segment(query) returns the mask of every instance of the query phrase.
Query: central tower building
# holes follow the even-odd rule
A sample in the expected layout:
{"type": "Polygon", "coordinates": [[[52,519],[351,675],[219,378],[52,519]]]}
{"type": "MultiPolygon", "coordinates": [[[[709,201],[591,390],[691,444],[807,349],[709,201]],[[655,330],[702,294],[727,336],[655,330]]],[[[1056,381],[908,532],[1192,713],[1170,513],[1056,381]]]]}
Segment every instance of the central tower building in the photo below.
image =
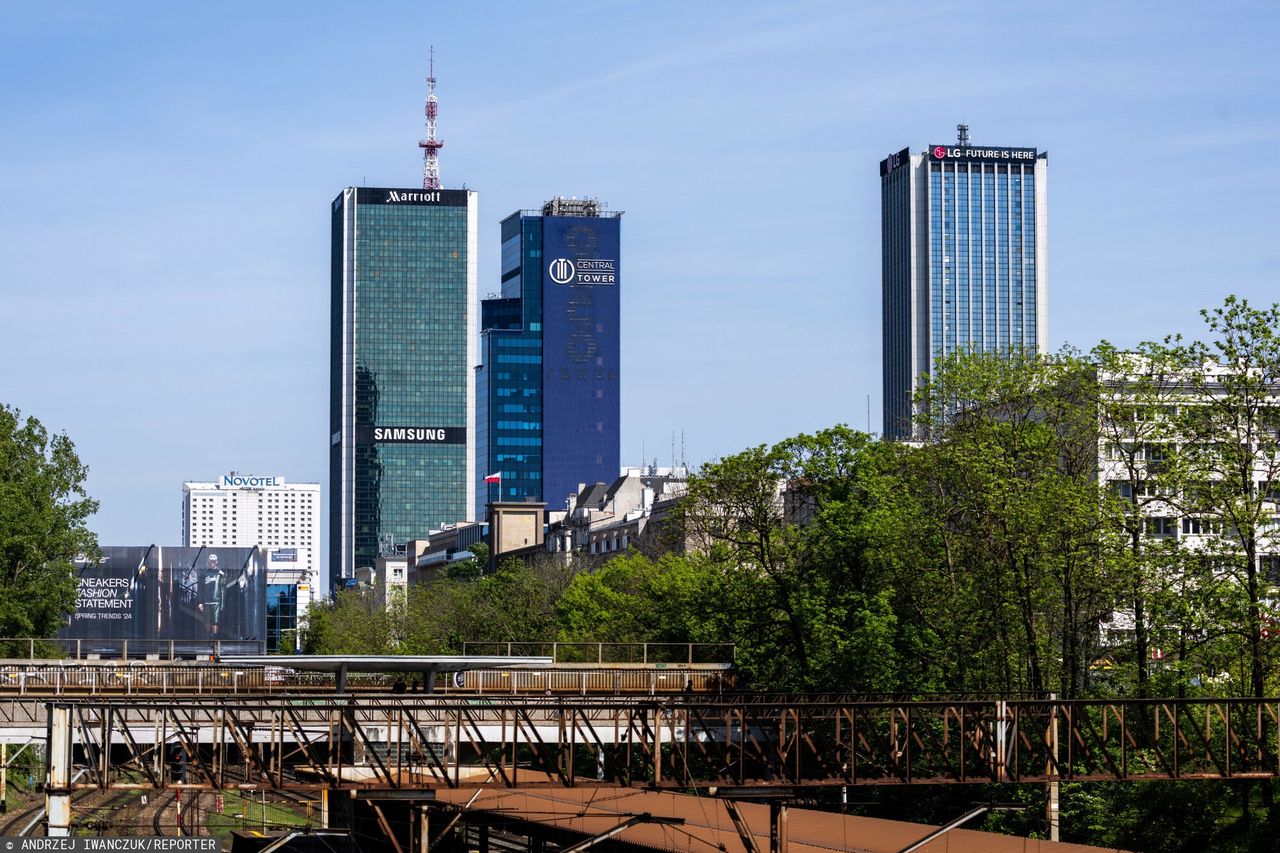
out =
{"type": "Polygon", "coordinates": [[[483,518],[486,501],[545,502],[549,509],[560,509],[581,484],[614,481],[620,469],[620,212],[610,212],[596,200],[555,198],[537,211],[514,212],[501,223],[501,296],[481,302],[481,362],[477,370],[477,470],[475,518],[483,518]]]}
{"type": "Polygon", "coordinates": [[[1047,155],[1032,148],[971,145],[967,126],[961,125],[958,144],[933,144],[915,155],[907,148],[880,161],[882,200],[883,363],[883,434],[890,439],[906,439],[913,436],[913,397],[922,376],[933,376],[936,360],[958,350],[1047,352],[1047,155]]]}

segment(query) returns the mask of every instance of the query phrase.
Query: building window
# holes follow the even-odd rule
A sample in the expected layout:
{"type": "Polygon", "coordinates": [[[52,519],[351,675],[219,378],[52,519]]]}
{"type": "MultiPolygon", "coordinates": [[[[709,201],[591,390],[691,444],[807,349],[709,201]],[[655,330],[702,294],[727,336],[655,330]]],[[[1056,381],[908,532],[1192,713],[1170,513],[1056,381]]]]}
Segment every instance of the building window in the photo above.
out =
{"type": "Polygon", "coordinates": [[[1148,536],[1160,538],[1174,536],[1176,533],[1176,519],[1168,517],[1151,517],[1146,520],[1146,532],[1148,536]]]}
{"type": "Polygon", "coordinates": [[[1184,517],[1182,520],[1182,533],[1185,535],[1205,535],[1217,533],[1220,527],[1214,520],[1197,517],[1184,517]]]}

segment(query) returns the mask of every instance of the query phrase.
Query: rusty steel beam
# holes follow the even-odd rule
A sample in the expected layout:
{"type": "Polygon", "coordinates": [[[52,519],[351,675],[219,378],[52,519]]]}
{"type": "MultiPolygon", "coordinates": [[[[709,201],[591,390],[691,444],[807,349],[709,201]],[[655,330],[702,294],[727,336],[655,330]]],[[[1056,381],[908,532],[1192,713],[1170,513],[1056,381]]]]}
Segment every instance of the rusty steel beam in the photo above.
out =
{"type": "Polygon", "coordinates": [[[83,787],[163,787],[173,784],[172,750],[184,751],[190,779],[182,787],[297,788],[399,788],[627,785],[653,788],[950,784],[1098,780],[1280,777],[1280,699],[1054,700],[1050,699],[860,702],[798,696],[766,702],[694,697],[651,700],[493,696],[480,699],[434,695],[386,697],[209,697],[58,700],[48,706],[67,711],[78,765],[87,771],[83,787]]]}

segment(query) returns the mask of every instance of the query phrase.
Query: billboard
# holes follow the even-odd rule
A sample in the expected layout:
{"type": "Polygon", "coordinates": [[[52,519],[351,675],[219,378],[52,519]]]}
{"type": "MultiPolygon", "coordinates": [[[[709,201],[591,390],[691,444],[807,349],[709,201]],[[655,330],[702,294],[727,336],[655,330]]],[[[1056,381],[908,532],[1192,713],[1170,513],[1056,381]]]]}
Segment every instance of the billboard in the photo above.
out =
{"type": "Polygon", "coordinates": [[[546,216],[543,220],[543,499],[551,506],[558,506],[583,483],[612,482],[617,476],[620,464],[619,339],[620,311],[620,218],[610,217],[546,216]]]}
{"type": "Polygon", "coordinates": [[[953,146],[935,144],[928,147],[927,152],[932,160],[954,160],[1001,163],[1022,163],[1033,164],[1037,158],[1037,148],[953,146]]]}
{"type": "Polygon", "coordinates": [[[910,152],[909,148],[905,148],[895,154],[892,154],[888,157],[880,162],[880,169],[879,173],[882,178],[901,166],[909,165],[910,161],[910,152]]]}
{"type": "Polygon", "coordinates": [[[99,561],[77,560],[76,567],[79,583],[78,601],[58,637],[71,640],[191,641],[231,643],[234,650],[259,651],[266,639],[266,559],[259,548],[151,546],[102,547],[99,561]]]}

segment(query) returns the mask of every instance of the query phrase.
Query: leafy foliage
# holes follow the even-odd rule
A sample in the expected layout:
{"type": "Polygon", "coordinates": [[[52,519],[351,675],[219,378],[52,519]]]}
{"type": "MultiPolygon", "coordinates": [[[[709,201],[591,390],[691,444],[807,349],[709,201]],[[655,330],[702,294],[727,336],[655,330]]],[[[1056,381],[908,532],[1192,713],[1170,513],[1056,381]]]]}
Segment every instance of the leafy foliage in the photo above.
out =
{"type": "Polygon", "coordinates": [[[97,503],[88,497],[82,485],[87,472],[67,435],[51,435],[35,417],[23,418],[18,410],[0,404],[0,637],[51,637],[65,622],[66,614],[74,607],[77,591],[73,560],[79,554],[93,555],[97,541],[87,527],[87,519],[97,510],[97,503]]]}
{"type": "MultiPolygon", "coordinates": [[[[939,693],[1042,694],[1087,698],[1120,695],[1265,694],[1277,688],[1280,630],[1280,474],[1280,306],[1259,310],[1233,298],[1206,314],[1207,342],[1170,338],[1123,353],[1105,342],[1089,353],[958,353],[943,359],[916,399],[920,442],[891,444],[840,425],[710,461],[692,479],[677,518],[688,552],[619,555],[592,572],[576,572],[560,562],[506,563],[491,575],[472,565],[411,593],[397,628],[374,630],[381,618],[340,599],[329,617],[365,619],[361,634],[315,622],[314,648],[364,650],[384,639],[400,651],[456,651],[467,641],[668,642],[734,643],[743,685],[766,690],[915,695],[939,693]]],[[[1265,849],[1280,821],[1265,785],[1180,783],[1064,786],[1064,824],[1073,840],[1152,850],[1265,849]]],[[[903,791],[874,793],[878,814],[945,820],[964,810],[966,793],[903,791]]],[[[1042,828],[1042,795],[1027,787],[1012,793],[1028,807],[987,817],[987,827],[1032,834],[1042,828]]]]}

